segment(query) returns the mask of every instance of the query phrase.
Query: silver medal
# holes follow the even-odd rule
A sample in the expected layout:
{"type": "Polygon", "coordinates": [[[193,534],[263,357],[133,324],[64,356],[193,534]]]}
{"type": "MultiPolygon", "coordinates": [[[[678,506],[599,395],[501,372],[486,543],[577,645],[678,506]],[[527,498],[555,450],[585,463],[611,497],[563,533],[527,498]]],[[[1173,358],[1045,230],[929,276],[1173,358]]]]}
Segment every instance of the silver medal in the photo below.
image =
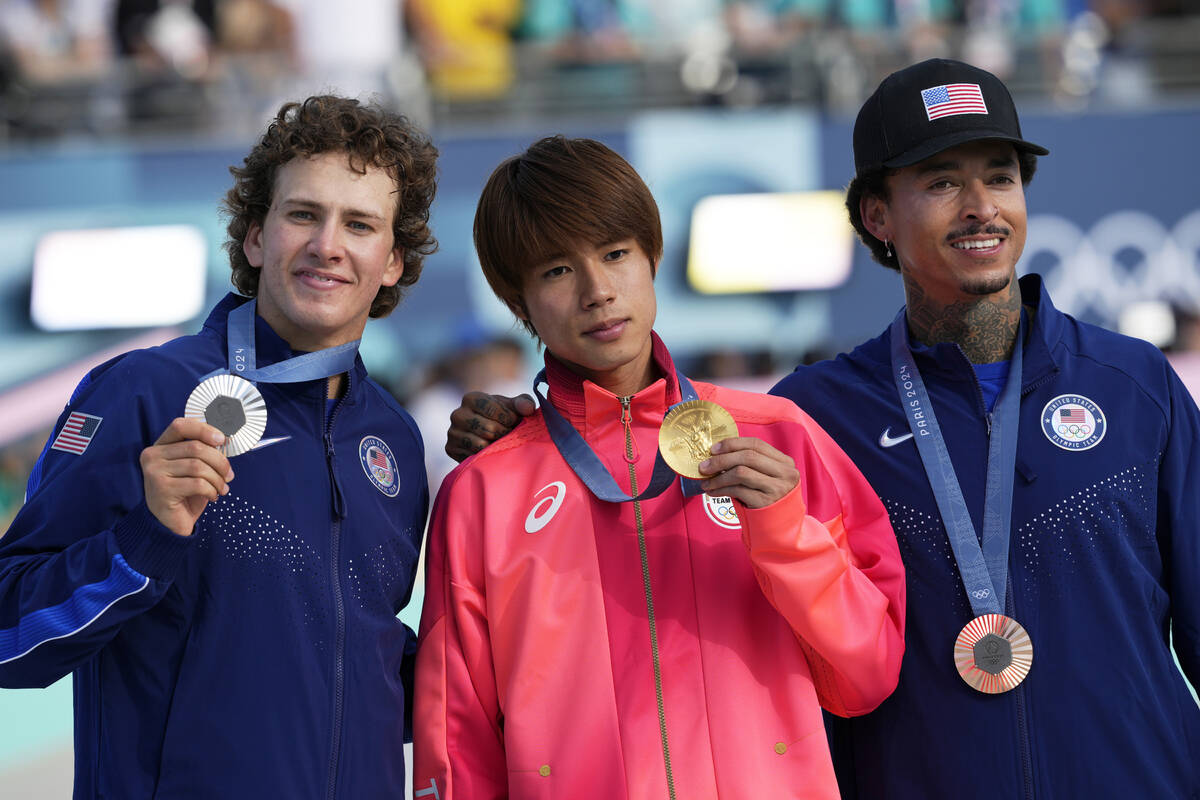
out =
{"type": "Polygon", "coordinates": [[[247,380],[231,374],[219,374],[202,381],[190,394],[185,407],[184,417],[201,419],[219,429],[226,435],[226,443],[218,448],[228,458],[250,451],[258,443],[266,427],[267,413],[265,401],[255,386],[247,380]]]}

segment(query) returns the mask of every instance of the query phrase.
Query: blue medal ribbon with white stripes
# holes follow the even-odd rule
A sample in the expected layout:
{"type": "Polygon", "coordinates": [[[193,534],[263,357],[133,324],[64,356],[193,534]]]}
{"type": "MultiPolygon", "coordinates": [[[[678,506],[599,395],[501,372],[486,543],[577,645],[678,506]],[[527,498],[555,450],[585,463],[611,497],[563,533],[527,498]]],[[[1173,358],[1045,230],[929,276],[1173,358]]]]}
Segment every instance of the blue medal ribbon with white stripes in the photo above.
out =
{"type": "Polygon", "coordinates": [[[935,498],[974,614],[978,617],[987,614],[1003,614],[1006,599],[1008,559],[1022,373],[1022,343],[1025,325],[1023,313],[1014,347],[1008,379],[991,416],[983,524],[982,546],[973,524],[931,402],[909,345],[906,312],[903,308],[891,325],[891,363],[897,390],[935,498]]]}
{"type": "MultiPolygon", "coordinates": [[[[652,476],[649,485],[638,495],[632,496],[623,491],[591,447],[578,432],[541,393],[539,387],[540,383],[547,383],[544,369],[535,377],[533,390],[538,398],[549,434],[558,451],[579,478],[598,499],[614,503],[655,498],[672,484],[676,475],[657,450],[652,476]]],[[[698,399],[694,388],[683,374],[675,371],[682,399],[676,405],[698,399]]],[[[684,497],[702,493],[699,481],[680,476],[684,497]]]]}

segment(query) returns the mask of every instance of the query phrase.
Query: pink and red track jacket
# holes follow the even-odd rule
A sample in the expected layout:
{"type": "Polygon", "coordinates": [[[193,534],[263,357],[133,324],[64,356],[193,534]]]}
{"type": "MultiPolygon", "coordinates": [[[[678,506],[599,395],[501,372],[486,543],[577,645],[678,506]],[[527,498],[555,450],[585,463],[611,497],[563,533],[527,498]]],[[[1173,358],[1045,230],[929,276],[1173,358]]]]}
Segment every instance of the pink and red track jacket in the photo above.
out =
{"type": "MultiPolygon", "coordinates": [[[[699,398],[717,402],[734,416],[741,436],[757,436],[793,457],[802,476],[796,489],[769,507],[752,510],[724,498],[684,497],[677,482],[656,499],[612,505],[595,499],[558,453],[538,412],[501,440],[459,466],[445,481],[437,498],[428,542],[426,587],[416,681],[414,787],[418,800],[563,799],[577,800],[838,798],[820,708],[846,717],[872,711],[896,686],[903,651],[904,575],[893,531],[878,497],[848,458],[808,416],[788,400],[695,383],[699,398]]],[[[626,492],[649,483],[663,414],[680,396],[670,356],[655,337],[655,360],[664,377],[631,398],[625,422],[620,399],[546,358],[551,403],[579,430],[626,492]]]]}

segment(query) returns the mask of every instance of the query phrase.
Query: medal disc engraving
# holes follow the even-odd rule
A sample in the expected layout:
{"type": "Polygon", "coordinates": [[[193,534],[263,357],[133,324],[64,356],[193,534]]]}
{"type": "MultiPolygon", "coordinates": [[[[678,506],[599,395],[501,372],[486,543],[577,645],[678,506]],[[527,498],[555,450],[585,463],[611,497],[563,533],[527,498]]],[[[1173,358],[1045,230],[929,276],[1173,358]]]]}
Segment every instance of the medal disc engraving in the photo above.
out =
{"type": "Polygon", "coordinates": [[[711,447],[715,442],[737,436],[737,426],[732,416],[718,404],[702,400],[693,400],[676,405],[665,417],[659,435],[659,448],[664,460],[675,472],[688,478],[699,479],[706,477],[699,472],[699,464],[711,457],[711,447]]]}
{"type": "Polygon", "coordinates": [[[959,674],[968,685],[982,693],[995,694],[1009,691],[1021,683],[1030,671],[1033,657],[1032,643],[1028,634],[1020,624],[1005,615],[997,614],[986,614],[972,620],[960,632],[954,647],[954,658],[959,674]]]}
{"type": "Polygon", "coordinates": [[[267,418],[267,411],[264,399],[253,384],[242,378],[229,374],[214,375],[203,381],[194,389],[186,402],[184,416],[188,418],[198,418],[219,429],[226,435],[226,443],[217,448],[229,458],[251,450],[259,441],[265,429],[267,418]]]}
{"type": "Polygon", "coordinates": [[[240,402],[232,397],[221,395],[210,402],[205,409],[204,416],[207,423],[216,427],[228,436],[237,432],[246,422],[245,413],[240,402]]]}

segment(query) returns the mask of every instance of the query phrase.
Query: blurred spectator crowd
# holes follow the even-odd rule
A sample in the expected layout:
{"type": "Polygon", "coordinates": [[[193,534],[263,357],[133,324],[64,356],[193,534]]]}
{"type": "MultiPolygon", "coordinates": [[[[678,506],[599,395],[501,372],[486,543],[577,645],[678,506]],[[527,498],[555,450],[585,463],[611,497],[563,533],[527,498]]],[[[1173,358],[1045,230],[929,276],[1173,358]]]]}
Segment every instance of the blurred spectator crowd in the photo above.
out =
{"type": "Polygon", "coordinates": [[[902,63],[938,55],[963,58],[1004,76],[1016,93],[1041,94],[1063,106],[1145,104],[1168,92],[1200,87],[1200,0],[355,0],[0,0],[0,138],[32,139],[63,134],[125,135],[168,130],[241,134],[255,131],[281,100],[324,90],[379,98],[426,124],[548,113],[623,111],[646,107],[801,103],[840,111],[853,110],[883,75],[902,63]]]}

